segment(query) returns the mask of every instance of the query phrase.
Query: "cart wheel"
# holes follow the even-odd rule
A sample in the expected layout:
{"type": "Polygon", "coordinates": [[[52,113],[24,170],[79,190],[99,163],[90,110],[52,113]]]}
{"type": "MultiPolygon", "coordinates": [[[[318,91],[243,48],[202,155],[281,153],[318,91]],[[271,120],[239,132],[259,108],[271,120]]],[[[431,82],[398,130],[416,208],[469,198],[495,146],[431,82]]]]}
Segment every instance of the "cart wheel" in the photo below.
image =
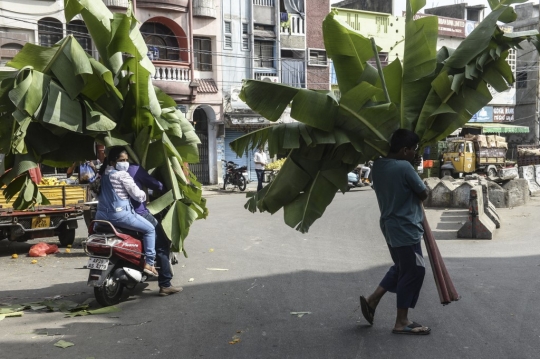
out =
{"type": "Polygon", "coordinates": [[[75,229],[66,229],[65,227],[60,230],[58,237],[60,242],[62,244],[60,245],[65,247],[74,243],[75,237],[75,229]]]}

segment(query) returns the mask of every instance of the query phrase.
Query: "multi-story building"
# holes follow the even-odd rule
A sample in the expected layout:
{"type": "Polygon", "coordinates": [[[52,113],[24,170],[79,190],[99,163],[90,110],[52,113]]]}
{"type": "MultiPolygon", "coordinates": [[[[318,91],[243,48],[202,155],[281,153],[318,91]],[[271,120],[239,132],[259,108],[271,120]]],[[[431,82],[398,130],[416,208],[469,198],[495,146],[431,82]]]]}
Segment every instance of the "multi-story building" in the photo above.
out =
{"type": "MultiPolygon", "coordinates": [[[[200,163],[190,166],[202,183],[217,183],[216,139],[223,128],[222,94],[218,85],[221,81],[220,59],[215,50],[221,45],[220,0],[136,0],[135,15],[141,24],[140,30],[149,49],[148,55],[157,69],[153,78],[153,83],[171,96],[193,124],[202,142],[200,148],[200,163]]],[[[73,34],[91,56],[98,57],[82,19],[74,19],[66,25],[63,10],[63,0],[40,1],[36,0],[27,1],[23,9],[17,0],[2,1],[3,6],[0,12],[0,54],[2,66],[17,53],[27,41],[45,46],[51,46],[68,34],[73,34]]],[[[102,0],[114,12],[125,12],[129,4],[128,0],[102,0]]]]}
{"type": "MultiPolygon", "coordinates": [[[[531,144],[538,144],[540,136],[539,119],[540,104],[539,89],[539,56],[538,52],[533,44],[528,42],[523,42],[517,52],[516,87],[516,103],[514,117],[514,123],[519,125],[528,126],[530,131],[528,135],[513,135],[511,139],[516,143],[531,144]]],[[[539,7],[538,3],[527,3],[514,6],[518,16],[517,20],[510,24],[516,32],[540,29],[539,13],[539,7]]]]}
{"type": "MultiPolygon", "coordinates": [[[[404,46],[405,18],[398,16],[393,16],[389,13],[383,13],[371,11],[359,10],[353,8],[343,8],[333,7],[337,12],[337,19],[346,23],[353,29],[360,32],[364,36],[369,38],[373,37],[376,43],[381,49],[379,52],[379,59],[382,67],[386,66],[397,58],[403,59],[404,46]]],[[[335,70],[332,63],[331,74],[331,78],[332,88],[337,97],[340,97],[335,70]]],[[[337,4],[346,3],[352,7],[358,3],[351,1],[345,1],[337,4]]],[[[373,66],[377,67],[375,57],[368,62],[373,66]]]]}
{"type": "MultiPolygon", "coordinates": [[[[236,0],[229,2],[223,2],[222,13],[222,45],[220,49],[222,60],[222,87],[224,95],[224,108],[226,128],[223,142],[218,144],[218,158],[232,160],[241,165],[247,165],[251,181],[256,178],[254,170],[253,153],[248,153],[239,158],[231,150],[229,144],[235,139],[251,131],[270,126],[270,122],[253,111],[238,97],[244,79],[254,79],[279,83],[294,87],[316,89],[329,89],[329,67],[322,35],[322,21],[330,10],[330,0],[236,0]]],[[[282,115],[280,122],[292,121],[288,110],[282,115]]]]}

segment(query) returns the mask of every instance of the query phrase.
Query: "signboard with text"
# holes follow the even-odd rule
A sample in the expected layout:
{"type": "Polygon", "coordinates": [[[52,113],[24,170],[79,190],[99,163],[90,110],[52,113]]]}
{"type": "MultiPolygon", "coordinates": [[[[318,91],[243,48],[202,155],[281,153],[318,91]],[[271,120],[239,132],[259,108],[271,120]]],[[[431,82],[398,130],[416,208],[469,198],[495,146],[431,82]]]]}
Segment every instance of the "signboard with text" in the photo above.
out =
{"type": "Polygon", "coordinates": [[[513,122],[514,120],[514,107],[509,107],[507,106],[503,107],[497,106],[499,107],[493,107],[493,122],[513,122]]]}
{"type": "Polygon", "coordinates": [[[479,111],[475,114],[473,116],[469,122],[473,123],[486,122],[493,122],[493,107],[491,106],[485,106],[479,111]]]}
{"type": "MultiPolygon", "coordinates": [[[[438,31],[439,35],[456,37],[465,38],[466,36],[465,28],[466,26],[466,20],[438,16],[438,31]]],[[[429,16],[435,16],[430,14],[417,13],[414,17],[415,20],[421,18],[429,16]]],[[[406,15],[405,10],[403,14],[404,18],[406,15]]]]}

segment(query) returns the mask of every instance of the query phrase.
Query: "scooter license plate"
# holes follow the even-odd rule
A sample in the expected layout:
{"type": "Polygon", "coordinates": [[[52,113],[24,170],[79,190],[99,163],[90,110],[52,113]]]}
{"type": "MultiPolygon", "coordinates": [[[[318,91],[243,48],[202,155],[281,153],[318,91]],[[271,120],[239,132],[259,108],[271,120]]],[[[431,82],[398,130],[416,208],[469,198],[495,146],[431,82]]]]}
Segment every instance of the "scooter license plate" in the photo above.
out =
{"type": "Polygon", "coordinates": [[[108,268],[109,260],[107,259],[98,258],[90,257],[87,264],[87,269],[88,269],[106,270],[108,268]]]}

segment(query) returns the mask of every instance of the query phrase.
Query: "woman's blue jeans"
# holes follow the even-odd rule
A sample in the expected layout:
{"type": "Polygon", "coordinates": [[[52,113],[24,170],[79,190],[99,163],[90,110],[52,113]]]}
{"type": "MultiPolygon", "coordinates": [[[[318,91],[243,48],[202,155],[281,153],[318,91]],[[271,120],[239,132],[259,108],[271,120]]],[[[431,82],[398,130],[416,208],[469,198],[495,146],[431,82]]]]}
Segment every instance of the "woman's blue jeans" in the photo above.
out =
{"type": "Polygon", "coordinates": [[[155,227],[147,220],[141,216],[133,212],[124,211],[116,213],[105,213],[101,211],[97,211],[95,220],[105,220],[111,222],[116,227],[124,228],[140,232],[144,235],[142,239],[144,246],[145,257],[146,264],[153,266],[155,261],[156,254],[155,247],[155,227]]]}

